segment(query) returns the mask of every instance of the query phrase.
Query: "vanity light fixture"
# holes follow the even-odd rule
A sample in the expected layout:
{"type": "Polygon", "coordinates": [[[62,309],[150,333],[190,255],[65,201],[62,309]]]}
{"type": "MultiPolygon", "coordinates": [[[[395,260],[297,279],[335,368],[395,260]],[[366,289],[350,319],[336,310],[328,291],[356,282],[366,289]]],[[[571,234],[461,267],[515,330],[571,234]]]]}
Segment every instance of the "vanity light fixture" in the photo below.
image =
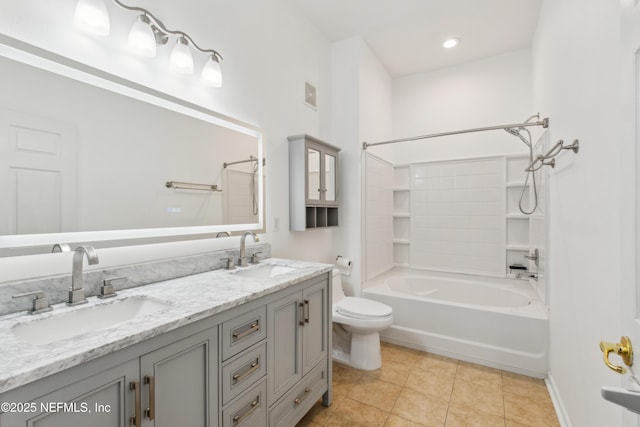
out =
{"type": "Polygon", "coordinates": [[[447,49],[450,49],[457,46],[460,42],[460,39],[456,38],[449,38],[443,42],[443,47],[447,49]]]}
{"type": "Polygon", "coordinates": [[[156,42],[154,32],[153,32],[149,18],[145,15],[140,15],[137,20],[133,25],[128,36],[128,41],[131,48],[137,53],[144,56],[152,57],[156,57],[156,42]]]}
{"type": "Polygon", "coordinates": [[[102,0],[79,0],[76,6],[74,20],[76,26],[94,34],[105,36],[109,34],[110,30],[110,24],[109,17],[106,6],[102,0]]]}
{"type": "Polygon", "coordinates": [[[202,71],[201,78],[203,84],[213,87],[221,87],[222,81],[222,76],[220,64],[219,59],[216,55],[211,55],[206,62],[202,71]]]}
{"type": "Polygon", "coordinates": [[[187,74],[192,74],[194,66],[191,52],[189,48],[187,39],[181,35],[176,41],[176,43],[171,52],[170,57],[171,68],[180,73],[187,74]]]}
{"type": "MultiPolygon", "coordinates": [[[[158,46],[166,45],[171,37],[176,41],[170,53],[170,60],[171,68],[181,73],[188,74],[193,73],[194,63],[192,48],[209,56],[202,70],[201,81],[209,87],[222,87],[222,75],[220,64],[222,57],[218,52],[212,49],[204,49],[197,45],[189,35],[181,31],[167,29],[164,24],[146,9],[134,6],[128,6],[117,0],[111,0],[119,7],[139,14],[129,33],[128,41],[134,51],[145,56],[154,57],[158,46]]],[[[74,21],[77,27],[98,35],[109,35],[110,21],[108,11],[103,0],[78,0],[75,11],[74,21]]]]}

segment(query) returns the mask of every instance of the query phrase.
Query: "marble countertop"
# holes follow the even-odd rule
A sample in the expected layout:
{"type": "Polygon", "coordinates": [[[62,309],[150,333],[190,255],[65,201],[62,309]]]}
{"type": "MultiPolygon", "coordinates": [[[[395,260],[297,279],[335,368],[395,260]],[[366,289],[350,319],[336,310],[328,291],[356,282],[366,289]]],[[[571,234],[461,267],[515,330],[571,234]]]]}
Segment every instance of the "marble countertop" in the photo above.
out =
{"type": "Polygon", "coordinates": [[[257,265],[233,270],[216,270],[120,291],[116,297],[102,300],[95,297],[90,298],[88,303],[73,307],[62,304],[56,304],[53,311],[32,316],[24,312],[16,313],[0,317],[0,337],[2,355],[0,359],[0,393],[10,390],[38,379],[111,353],[164,333],[203,319],[301,282],[322,273],[331,271],[331,265],[271,258],[257,265]],[[146,298],[167,304],[161,311],[136,317],[131,320],[113,324],[78,335],[45,344],[38,345],[16,335],[14,329],[27,323],[44,322],[48,319],[75,311],[95,309],[98,305],[115,303],[130,298],[146,298]],[[275,277],[256,278],[236,273],[264,267],[270,265],[286,266],[292,269],[281,269],[275,277]]]}

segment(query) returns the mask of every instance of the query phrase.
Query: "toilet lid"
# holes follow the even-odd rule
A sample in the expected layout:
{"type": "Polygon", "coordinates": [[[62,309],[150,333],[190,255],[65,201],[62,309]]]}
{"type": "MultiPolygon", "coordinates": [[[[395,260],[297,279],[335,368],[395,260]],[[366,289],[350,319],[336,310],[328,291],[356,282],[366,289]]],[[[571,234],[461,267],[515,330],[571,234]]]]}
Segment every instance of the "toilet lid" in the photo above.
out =
{"type": "Polygon", "coordinates": [[[368,299],[353,297],[347,297],[336,303],[336,311],[344,315],[355,317],[386,317],[392,314],[392,308],[382,303],[368,299]]]}

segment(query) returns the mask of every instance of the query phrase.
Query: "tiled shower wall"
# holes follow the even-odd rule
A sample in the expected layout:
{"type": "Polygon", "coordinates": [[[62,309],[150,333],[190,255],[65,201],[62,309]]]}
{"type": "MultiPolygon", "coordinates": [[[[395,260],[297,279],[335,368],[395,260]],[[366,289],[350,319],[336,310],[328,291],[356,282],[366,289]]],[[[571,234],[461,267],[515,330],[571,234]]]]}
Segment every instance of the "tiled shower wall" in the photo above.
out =
{"type": "Polygon", "coordinates": [[[505,159],[494,158],[427,163],[412,165],[410,174],[411,196],[411,234],[410,257],[412,267],[454,272],[501,276],[505,275],[505,159]]]}
{"type": "Polygon", "coordinates": [[[365,227],[365,280],[370,278],[393,267],[394,260],[393,245],[393,194],[394,172],[393,165],[377,157],[367,153],[365,159],[365,174],[365,227]]]}

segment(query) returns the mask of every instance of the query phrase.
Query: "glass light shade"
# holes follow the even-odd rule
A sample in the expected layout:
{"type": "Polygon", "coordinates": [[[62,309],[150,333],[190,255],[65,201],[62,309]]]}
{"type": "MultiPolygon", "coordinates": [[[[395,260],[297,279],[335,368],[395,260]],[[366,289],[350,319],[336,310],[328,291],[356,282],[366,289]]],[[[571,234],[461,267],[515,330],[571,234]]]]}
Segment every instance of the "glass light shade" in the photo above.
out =
{"type": "Polygon", "coordinates": [[[151,27],[149,19],[145,15],[140,15],[137,20],[133,25],[128,36],[128,42],[132,49],[137,53],[144,56],[153,57],[156,55],[156,43],[155,36],[151,27]]]}
{"type": "Polygon", "coordinates": [[[202,71],[201,78],[202,81],[205,85],[218,88],[222,86],[222,76],[220,64],[218,58],[213,54],[206,62],[202,71]]]}
{"type": "Polygon", "coordinates": [[[74,22],[77,27],[97,35],[107,36],[110,31],[110,22],[107,8],[102,0],[79,0],[76,5],[74,17],[74,22]]]}
{"type": "Polygon", "coordinates": [[[181,37],[177,39],[176,43],[171,52],[170,57],[171,68],[180,73],[189,74],[193,73],[194,64],[193,63],[193,58],[187,41],[185,37],[181,37]]]}

